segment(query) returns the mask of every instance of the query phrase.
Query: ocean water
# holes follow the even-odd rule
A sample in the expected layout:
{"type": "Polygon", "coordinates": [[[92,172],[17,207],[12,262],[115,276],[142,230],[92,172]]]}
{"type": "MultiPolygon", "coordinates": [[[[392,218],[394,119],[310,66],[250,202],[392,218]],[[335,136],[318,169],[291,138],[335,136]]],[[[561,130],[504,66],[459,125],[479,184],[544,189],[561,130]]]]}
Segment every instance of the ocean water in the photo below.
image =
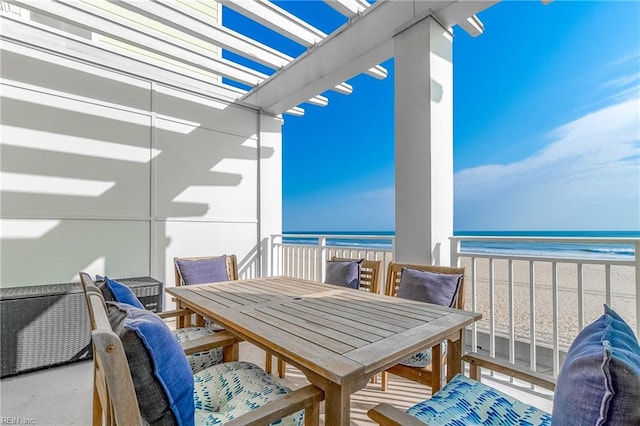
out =
{"type": "MultiPolygon", "coordinates": [[[[565,243],[550,241],[535,242],[523,241],[516,242],[506,241],[463,241],[460,248],[464,252],[478,254],[495,254],[512,255],[517,254],[526,256],[547,257],[619,260],[634,260],[634,244],[605,244],[589,242],[581,243],[565,243]]],[[[284,234],[283,242],[290,244],[318,245],[318,238],[303,236],[313,234],[332,235],[327,240],[327,245],[331,247],[358,247],[381,250],[390,250],[392,246],[392,240],[393,232],[292,232],[284,234]],[[372,239],[356,238],[360,236],[370,236],[372,234],[381,238],[372,239]],[[285,236],[288,234],[296,236],[285,236]]],[[[510,231],[492,231],[488,232],[465,232],[454,236],[499,237],[572,238],[631,238],[640,239],[640,231],[530,231],[526,232],[510,231]]]]}

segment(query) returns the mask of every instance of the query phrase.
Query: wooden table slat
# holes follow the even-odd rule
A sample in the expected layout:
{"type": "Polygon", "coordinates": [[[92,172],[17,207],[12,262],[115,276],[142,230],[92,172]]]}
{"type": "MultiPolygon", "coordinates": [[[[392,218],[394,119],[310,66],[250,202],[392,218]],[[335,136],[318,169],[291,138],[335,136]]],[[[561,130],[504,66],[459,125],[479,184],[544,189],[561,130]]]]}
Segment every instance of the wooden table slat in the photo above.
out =
{"type": "Polygon", "coordinates": [[[366,340],[356,333],[349,327],[343,327],[344,324],[314,316],[295,309],[289,308],[281,304],[276,306],[272,306],[256,309],[259,311],[283,318],[297,318],[300,320],[296,324],[311,331],[311,332],[331,338],[354,347],[364,346],[380,339],[378,335],[372,340],[366,340]]]}

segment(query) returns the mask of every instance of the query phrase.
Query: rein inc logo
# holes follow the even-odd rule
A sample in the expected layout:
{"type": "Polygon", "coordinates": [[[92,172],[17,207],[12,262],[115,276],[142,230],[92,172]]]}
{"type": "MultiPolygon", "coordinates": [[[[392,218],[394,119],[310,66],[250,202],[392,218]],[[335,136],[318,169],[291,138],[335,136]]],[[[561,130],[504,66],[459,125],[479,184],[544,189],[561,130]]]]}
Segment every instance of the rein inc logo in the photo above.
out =
{"type": "Polygon", "coordinates": [[[36,423],[34,418],[22,417],[15,416],[13,417],[8,417],[2,416],[4,417],[0,417],[0,424],[5,425],[35,425],[36,423]]]}

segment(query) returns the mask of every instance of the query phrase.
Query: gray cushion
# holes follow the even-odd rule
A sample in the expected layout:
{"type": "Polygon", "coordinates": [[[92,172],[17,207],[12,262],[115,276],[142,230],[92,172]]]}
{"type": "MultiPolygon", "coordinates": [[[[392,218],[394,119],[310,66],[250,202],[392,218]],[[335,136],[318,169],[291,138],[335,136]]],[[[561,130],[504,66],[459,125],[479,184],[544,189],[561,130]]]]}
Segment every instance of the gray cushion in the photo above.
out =
{"type": "Polygon", "coordinates": [[[227,267],[227,258],[225,254],[222,256],[196,260],[178,259],[176,261],[178,271],[184,283],[188,285],[193,284],[197,284],[217,282],[228,281],[229,277],[227,267]]]}
{"type": "Polygon", "coordinates": [[[153,425],[166,425],[193,424],[195,411],[193,374],[186,357],[178,341],[166,324],[154,313],[125,304],[116,302],[107,302],[109,319],[113,330],[117,333],[122,341],[135,389],[141,414],[145,421],[153,425]]]}
{"type": "Polygon", "coordinates": [[[326,267],[326,274],[325,283],[347,287],[355,289],[359,289],[360,285],[361,260],[357,260],[353,261],[328,261],[326,267]]]}
{"type": "Polygon", "coordinates": [[[445,306],[452,307],[456,302],[460,284],[462,281],[462,275],[433,273],[432,272],[416,270],[404,267],[402,272],[397,296],[403,298],[445,306]]]}
{"type": "Polygon", "coordinates": [[[572,343],[558,377],[555,390],[552,423],[560,425],[577,424],[640,425],[640,346],[632,330],[616,312],[605,305],[605,314],[583,329],[572,343]]]}

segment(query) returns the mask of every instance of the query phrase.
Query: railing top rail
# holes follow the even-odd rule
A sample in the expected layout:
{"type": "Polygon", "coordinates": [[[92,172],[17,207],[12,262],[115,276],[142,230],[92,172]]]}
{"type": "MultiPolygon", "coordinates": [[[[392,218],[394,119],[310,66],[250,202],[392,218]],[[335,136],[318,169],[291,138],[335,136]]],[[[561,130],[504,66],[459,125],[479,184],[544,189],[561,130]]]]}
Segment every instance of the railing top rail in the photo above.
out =
{"type": "Polygon", "coordinates": [[[448,238],[452,241],[480,241],[535,242],[547,242],[570,243],[597,243],[620,244],[640,244],[640,238],[636,237],[565,237],[521,236],[471,236],[457,235],[448,238]]]}
{"type": "Polygon", "coordinates": [[[371,239],[378,240],[382,239],[387,240],[395,240],[395,235],[374,234],[360,235],[328,234],[272,234],[271,237],[302,238],[319,238],[342,239],[371,239]]]}

